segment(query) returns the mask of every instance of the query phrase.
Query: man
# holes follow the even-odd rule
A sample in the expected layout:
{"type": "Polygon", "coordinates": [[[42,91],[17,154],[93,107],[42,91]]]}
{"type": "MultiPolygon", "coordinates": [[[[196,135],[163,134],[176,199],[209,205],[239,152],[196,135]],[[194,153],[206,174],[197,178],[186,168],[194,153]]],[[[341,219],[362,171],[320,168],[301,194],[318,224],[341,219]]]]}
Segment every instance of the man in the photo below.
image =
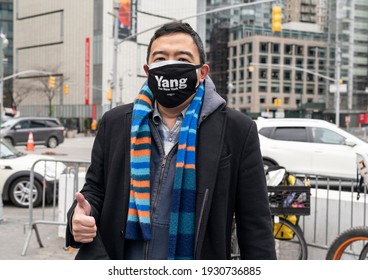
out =
{"type": "Polygon", "coordinates": [[[80,247],[76,259],[230,259],[232,222],[235,214],[242,259],[275,259],[274,241],[262,159],[260,152],[258,135],[255,123],[243,114],[227,108],[224,100],[216,93],[214,85],[208,75],[210,67],[206,64],[203,45],[197,33],[187,24],[173,21],[157,30],[148,47],[147,64],[143,66],[148,78],[133,104],[120,106],[107,112],[102,119],[93,148],[91,165],[86,176],[86,183],[81,193],[76,193],[76,200],[68,213],[67,246],[80,247]]]}

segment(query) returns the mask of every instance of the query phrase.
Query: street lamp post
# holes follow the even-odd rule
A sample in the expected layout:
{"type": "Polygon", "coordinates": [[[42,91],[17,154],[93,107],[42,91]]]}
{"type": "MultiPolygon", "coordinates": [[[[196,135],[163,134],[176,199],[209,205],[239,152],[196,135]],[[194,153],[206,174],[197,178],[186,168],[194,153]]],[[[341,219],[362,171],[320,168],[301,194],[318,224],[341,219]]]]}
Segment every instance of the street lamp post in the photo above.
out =
{"type": "MultiPolygon", "coordinates": [[[[2,122],[3,106],[3,95],[4,77],[3,79],[4,73],[4,54],[3,49],[7,47],[8,43],[8,41],[6,37],[2,32],[0,35],[0,126],[2,122]]],[[[1,197],[0,198],[0,224],[3,220],[3,205],[1,197]]],[[[0,157],[1,155],[1,144],[0,146],[0,157]]]]}
{"type": "Polygon", "coordinates": [[[335,64],[338,66],[337,69],[336,78],[332,78],[321,74],[316,72],[311,71],[303,68],[295,67],[290,65],[278,64],[257,63],[252,62],[251,64],[250,62],[250,67],[257,66],[275,67],[282,68],[293,69],[298,71],[302,71],[325,79],[334,82],[336,87],[336,121],[335,121],[337,126],[339,126],[339,120],[340,116],[339,112],[340,100],[340,88],[339,90],[340,84],[339,85],[340,79],[340,69],[339,65],[340,63],[339,56],[338,54],[337,61],[339,61],[335,64]]]}
{"type": "Polygon", "coordinates": [[[2,122],[3,108],[3,97],[4,79],[4,57],[4,48],[6,48],[8,44],[8,41],[5,35],[6,34],[1,33],[0,36],[0,126],[2,122]]]}
{"type": "Polygon", "coordinates": [[[111,106],[112,108],[116,107],[117,91],[117,68],[118,48],[119,43],[118,40],[119,20],[119,12],[120,4],[118,0],[115,0],[113,4],[114,12],[114,39],[113,62],[113,66],[112,81],[111,85],[112,95],[111,106]]]}

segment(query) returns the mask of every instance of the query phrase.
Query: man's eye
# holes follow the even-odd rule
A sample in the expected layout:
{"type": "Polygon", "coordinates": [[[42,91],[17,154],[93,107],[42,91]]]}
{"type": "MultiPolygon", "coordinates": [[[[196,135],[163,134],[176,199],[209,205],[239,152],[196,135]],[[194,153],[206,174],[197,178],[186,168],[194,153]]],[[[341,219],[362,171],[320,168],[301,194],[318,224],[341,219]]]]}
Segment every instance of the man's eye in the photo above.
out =
{"type": "Polygon", "coordinates": [[[157,57],[159,58],[155,58],[154,61],[155,62],[163,61],[166,59],[162,57],[157,57]]]}
{"type": "Polygon", "coordinates": [[[189,60],[185,58],[179,58],[178,61],[187,62],[189,62],[189,60]]]}

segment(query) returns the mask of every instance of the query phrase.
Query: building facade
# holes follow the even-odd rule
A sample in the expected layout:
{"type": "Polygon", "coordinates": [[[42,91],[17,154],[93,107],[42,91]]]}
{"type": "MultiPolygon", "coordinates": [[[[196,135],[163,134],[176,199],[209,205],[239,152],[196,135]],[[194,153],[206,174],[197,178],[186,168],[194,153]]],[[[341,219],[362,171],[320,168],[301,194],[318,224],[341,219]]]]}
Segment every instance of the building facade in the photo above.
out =
{"type": "MultiPolygon", "coordinates": [[[[13,0],[0,0],[0,33],[3,33],[6,37],[8,41],[8,46],[4,50],[4,56],[5,60],[3,61],[4,73],[3,72],[4,77],[10,76],[13,72],[13,0]]],[[[4,99],[2,103],[5,107],[12,107],[12,91],[13,85],[11,80],[5,80],[3,89],[4,99]]]]}
{"type": "Polygon", "coordinates": [[[298,115],[307,103],[325,103],[326,80],[314,73],[325,75],[326,71],[326,45],[322,33],[301,32],[292,30],[283,30],[282,36],[267,36],[257,28],[248,28],[243,26],[231,29],[231,36],[237,38],[229,41],[229,83],[228,102],[229,106],[248,114],[255,115],[264,112],[282,112],[286,116],[293,116],[298,115]],[[242,32],[245,36],[234,35],[242,32]]]}
{"type": "Polygon", "coordinates": [[[118,0],[119,7],[118,44],[116,53],[114,45],[114,30],[115,26],[114,9],[115,1],[83,0],[78,1],[68,0],[63,1],[51,0],[46,2],[41,0],[15,0],[14,27],[14,74],[30,70],[34,72],[21,75],[14,82],[14,94],[25,92],[21,101],[18,105],[21,115],[52,115],[61,118],[74,118],[78,120],[95,117],[99,120],[103,113],[111,108],[111,99],[107,94],[111,88],[115,87],[115,100],[117,105],[132,102],[146,78],[143,66],[146,62],[147,47],[152,34],[160,25],[175,19],[189,18],[186,21],[203,36],[205,35],[205,17],[196,17],[198,13],[204,11],[205,5],[203,1],[191,0],[184,2],[174,2],[167,0],[150,1],[146,0],[118,0]],[[51,72],[56,78],[55,87],[50,91],[47,82],[51,72]],[[113,74],[116,70],[117,83],[113,84],[113,74]],[[63,92],[66,84],[68,88],[68,93],[63,92]],[[113,63],[114,59],[118,63],[115,69],[113,63]],[[48,97],[52,94],[52,100],[48,97]]]}

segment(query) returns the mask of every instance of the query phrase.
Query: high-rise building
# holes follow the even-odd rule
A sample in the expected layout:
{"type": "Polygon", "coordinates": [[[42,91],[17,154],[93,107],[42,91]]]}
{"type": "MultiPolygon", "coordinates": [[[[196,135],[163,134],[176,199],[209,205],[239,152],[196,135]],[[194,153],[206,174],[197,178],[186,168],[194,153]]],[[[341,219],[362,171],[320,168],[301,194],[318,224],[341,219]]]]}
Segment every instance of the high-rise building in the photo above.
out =
{"type": "MultiPolygon", "coordinates": [[[[334,0],[329,2],[328,11],[329,18],[328,35],[329,74],[336,79],[342,79],[347,86],[346,92],[340,92],[340,110],[343,115],[350,115],[355,121],[357,118],[357,114],[368,111],[368,99],[366,89],[368,86],[368,33],[368,2],[365,0],[334,0]],[[341,74],[339,78],[336,75],[339,66],[341,74]]],[[[334,93],[329,93],[327,106],[328,112],[333,112],[336,102],[334,93]]]]}
{"type": "MultiPolygon", "coordinates": [[[[8,41],[8,46],[4,50],[4,61],[0,63],[3,63],[4,69],[4,77],[11,75],[13,71],[13,11],[13,0],[0,0],[0,33],[3,33],[6,37],[8,41]]],[[[4,99],[2,104],[6,107],[12,107],[12,81],[7,79],[4,83],[4,99]]]]}

